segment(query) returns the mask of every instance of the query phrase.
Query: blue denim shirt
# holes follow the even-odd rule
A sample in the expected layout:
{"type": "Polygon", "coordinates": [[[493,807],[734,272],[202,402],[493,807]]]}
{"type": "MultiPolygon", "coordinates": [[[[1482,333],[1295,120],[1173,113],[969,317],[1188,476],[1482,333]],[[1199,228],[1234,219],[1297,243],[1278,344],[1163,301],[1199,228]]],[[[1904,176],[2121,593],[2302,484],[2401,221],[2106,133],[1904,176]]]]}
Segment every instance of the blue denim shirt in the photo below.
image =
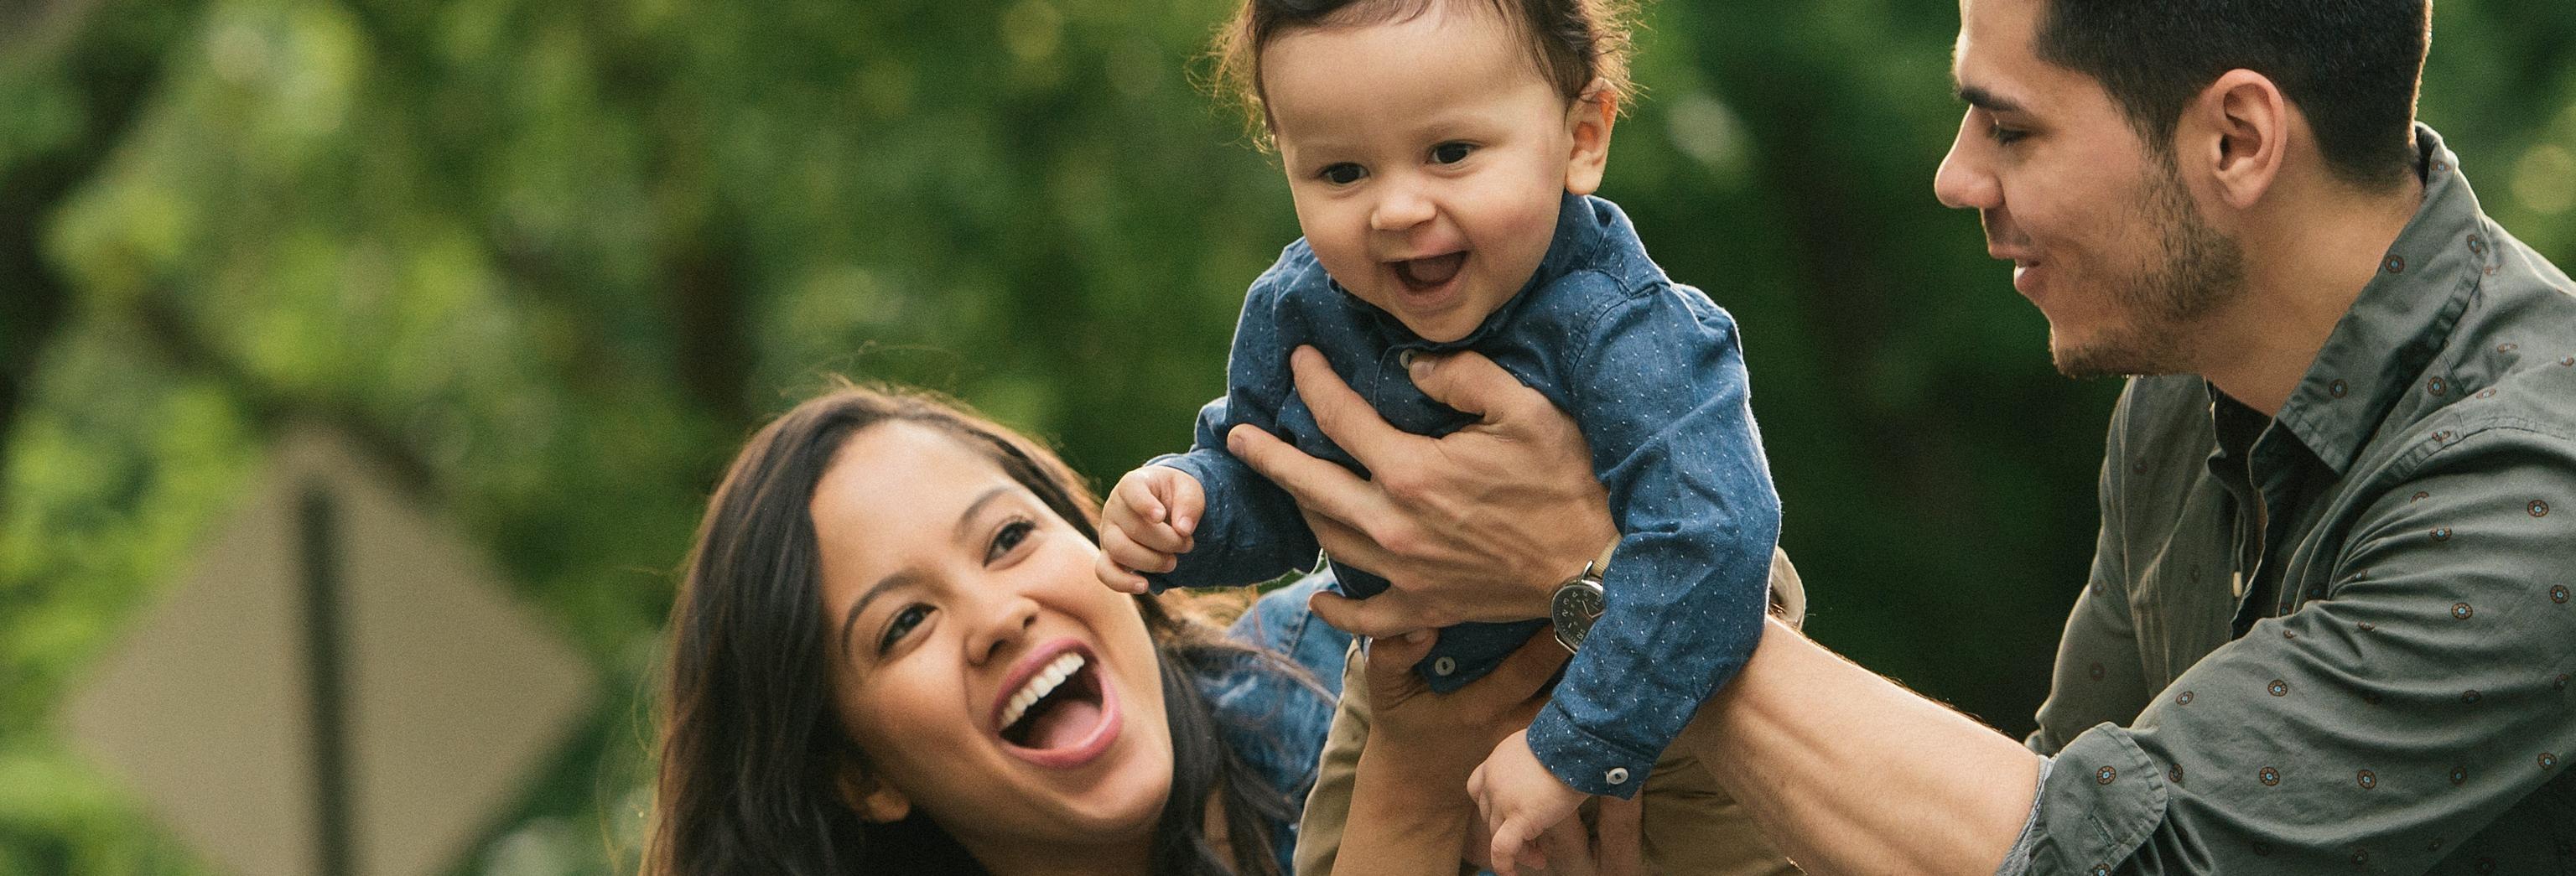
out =
{"type": "MultiPolygon", "coordinates": [[[[1649,259],[1625,215],[1607,200],[1568,194],[1549,251],[1527,285],[1463,339],[1430,343],[1331,281],[1303,239],[1290,245],[1249,290],[1230,356],[1228,394],[1200,411],[1193,451],[1154,460],[1193,475],[1210,497],[1188,552],[1173,572],[1151,577],[1156,587],[1230,586],[1266,580],[1313,564],[1319,546],[1288,495],[1224,450],[1224,434],[1237,424],[1252,424],[1317,457],[1367,472],[1325,436],[1292,385],[1288,357],[1298,345],[1317,346],[1335,371],[1396,428],[1423,435],[1447,435],[1476,418],[1432,401],[1412,384],[1400,360],[1408,352],[1478,351],[1572,415],[1588,442],[1622,539],[1604,581],[1606,610],[1529,732],[1531,749],[1556,777],[1587,793],[1631,797],[1642,786],[1653,763],[1712,692],[1739,671],[1760,635],[1780,511],[1749,405],[1747,379],[1733,319],[1698,290],[1673,282],[1649,259]]],[[[1451,626],[1418,668],[1433,690],[1448,692],[1488,672],[1547,621],[1451,626]]],[[[1380,576],[1336,563],[1343,591],[1363,599],[1387,588],[1380,576]]],[[[1583,558],[1568,558],[1570,578],[1583,558]]]]}
{"type": "MultiPolygon", "coordinates": [[[[1226,670],[1201,676],[1197,681],[1217,715],[1230,747],[1292,804],[1301,807],[1315,780],[1318,762],[1340,689],[1349,635],[1321,621],[1307,609],[1307,597],[1333,583],[1329,574],[1318,574],[1260,597],[1228,630],[1229,638],[1287,659],[1310,677],[1300,677],[1263,661],[1246,661],[1226,670]]],[[[1292,854],[1298,822],[1294,817],[1271,826],[1271,838],[1282,874],[1293,872],[1292,854]]]]}

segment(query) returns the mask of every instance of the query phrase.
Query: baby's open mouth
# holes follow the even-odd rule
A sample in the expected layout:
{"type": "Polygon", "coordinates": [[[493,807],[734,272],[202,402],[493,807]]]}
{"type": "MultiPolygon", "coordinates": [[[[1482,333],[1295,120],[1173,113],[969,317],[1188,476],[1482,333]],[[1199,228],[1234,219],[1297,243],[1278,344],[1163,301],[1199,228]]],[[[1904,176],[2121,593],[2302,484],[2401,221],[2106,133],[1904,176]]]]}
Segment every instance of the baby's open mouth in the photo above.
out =
{"type": "Polygon", "coordinates": [[[1068,651],[1031,676],[1012,696],[998,718],[999,734],[1010,745],[1042,750],[1070,747],[1091,739],[1104,717],[1101,682],[1093,663],[1080,651],[1068,651]]]}
{"type": "Polygon", "coordinates": [[[1468,253],[1461,251],[1439,256],[1393,262],[1394,271],[1400,281],[1413,291],[1424,291],[1446,283],[1456,276],[1462,267],[1468,253]]]}

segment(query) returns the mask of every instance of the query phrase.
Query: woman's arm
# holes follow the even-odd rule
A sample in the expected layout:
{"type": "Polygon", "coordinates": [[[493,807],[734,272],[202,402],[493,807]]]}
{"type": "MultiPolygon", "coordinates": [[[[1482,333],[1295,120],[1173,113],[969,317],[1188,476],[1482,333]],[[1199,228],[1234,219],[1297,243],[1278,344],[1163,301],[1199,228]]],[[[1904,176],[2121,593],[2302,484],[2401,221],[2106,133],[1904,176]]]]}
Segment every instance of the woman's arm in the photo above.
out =
{"type": "Polygon", "coordinates": [[[1358,764],[1335,873],[1350,876],[1377,874],[1455,874],[1459,869],[1477,813],[1464,788],[1468,775],[1501,738],[1525,726],[1545,700],[1544,685],[1567,657],[1546,635],[1534,637],[1488,676],[1448,695],[1432,693],[1419,675],[1411,671],[1437,639],[1437,631],[1419,631],[1408,635],[1373,640],[1362,656],[1372,719],[1358,764]]]}
{"type": "MultiPolygon", "coordinates": [[[[1337,876],[1387,874],[1452,876],[1466,863],[1480,864],[1485,839],[1477,828],[1475,807],[1464,789],[1467,776],[1500,739],[1522,728],[1546,700],[1545,685],[1567,658],[1549,635],[1535,635],[1491,674],[1447,695],[1431,693],[1412,667],[1422,659],[1437,636],[1428,632],[1373,641],[1362,673],[1372,698],[1373,720],[1358,764],[1342,840],[1334,868],[1337,876]]],[[[1594,826],[1588,830],[1581,819],[1570,819],[1542,836],[1538,844],[1559,876],[1609,876],[1639,872],[1640,812],[1636,802],[1604,799],[1594,826]]]]}

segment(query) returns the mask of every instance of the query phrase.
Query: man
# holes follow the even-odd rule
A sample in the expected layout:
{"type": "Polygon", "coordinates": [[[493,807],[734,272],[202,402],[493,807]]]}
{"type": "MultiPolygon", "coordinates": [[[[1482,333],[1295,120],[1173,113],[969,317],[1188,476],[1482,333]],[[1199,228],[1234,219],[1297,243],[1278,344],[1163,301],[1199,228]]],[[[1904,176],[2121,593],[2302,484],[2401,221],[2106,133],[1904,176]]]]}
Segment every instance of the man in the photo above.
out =
{"type": "MultiPolygon", "coordinates": [[[[2112,418],[2101,482],[2102,525],[2093,572],[2069,619],[2039,729],[2022,745],[1835,656],[1775,621],[1739,679],[1705,707],[1686,740],[1781,846],[1811,870],[1925,873],[2551,873],[2576,866],[2576,690],[2576,516],[2576,284],[2485,217],[2440,137],[2411,121],[2430,17],[2424,0],[1964,0],[1954,75],[1969,109],[1935,186],[1944,204],[1980,211],[1994,256],[2014,261],[2014,286],[2048,317],[2052,358],[2069,375],[2136,374],[2112,418]]],[[[1234,450],[1299,496],[1329,550],[1394,578],[1400,589],[1361,603],[1322,597],[1314,607],[1338,625],[1375,636],[1458,621],[1544,615],[1547,594],[1611,536],[1571,427],[1542,400],[1474,357],[1415,364],[1416,382],[1487,425],[1437,441],[1386,430],[1313,356],[1298,356],[1299,386],[1329,431],[1379,476],[1364,483],[1248,429],[1232,435],[1234,450]]]]}

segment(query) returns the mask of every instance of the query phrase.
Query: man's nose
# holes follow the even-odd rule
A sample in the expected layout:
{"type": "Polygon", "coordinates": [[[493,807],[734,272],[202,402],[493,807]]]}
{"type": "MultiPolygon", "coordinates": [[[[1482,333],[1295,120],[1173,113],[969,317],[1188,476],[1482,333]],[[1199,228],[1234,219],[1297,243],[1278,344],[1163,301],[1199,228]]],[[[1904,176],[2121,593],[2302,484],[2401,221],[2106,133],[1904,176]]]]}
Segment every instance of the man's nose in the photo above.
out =
{"type": "Polygon", "coordinates": [[[1935,193],[1940,202],[1948,207],[1964,209],[1992,210],[2001,207],[2000,187],[1990,170],[1990,147],[1973,128],[1973,122],[1964,116],[1951,148],[1935,172],[1935,193]]]}

